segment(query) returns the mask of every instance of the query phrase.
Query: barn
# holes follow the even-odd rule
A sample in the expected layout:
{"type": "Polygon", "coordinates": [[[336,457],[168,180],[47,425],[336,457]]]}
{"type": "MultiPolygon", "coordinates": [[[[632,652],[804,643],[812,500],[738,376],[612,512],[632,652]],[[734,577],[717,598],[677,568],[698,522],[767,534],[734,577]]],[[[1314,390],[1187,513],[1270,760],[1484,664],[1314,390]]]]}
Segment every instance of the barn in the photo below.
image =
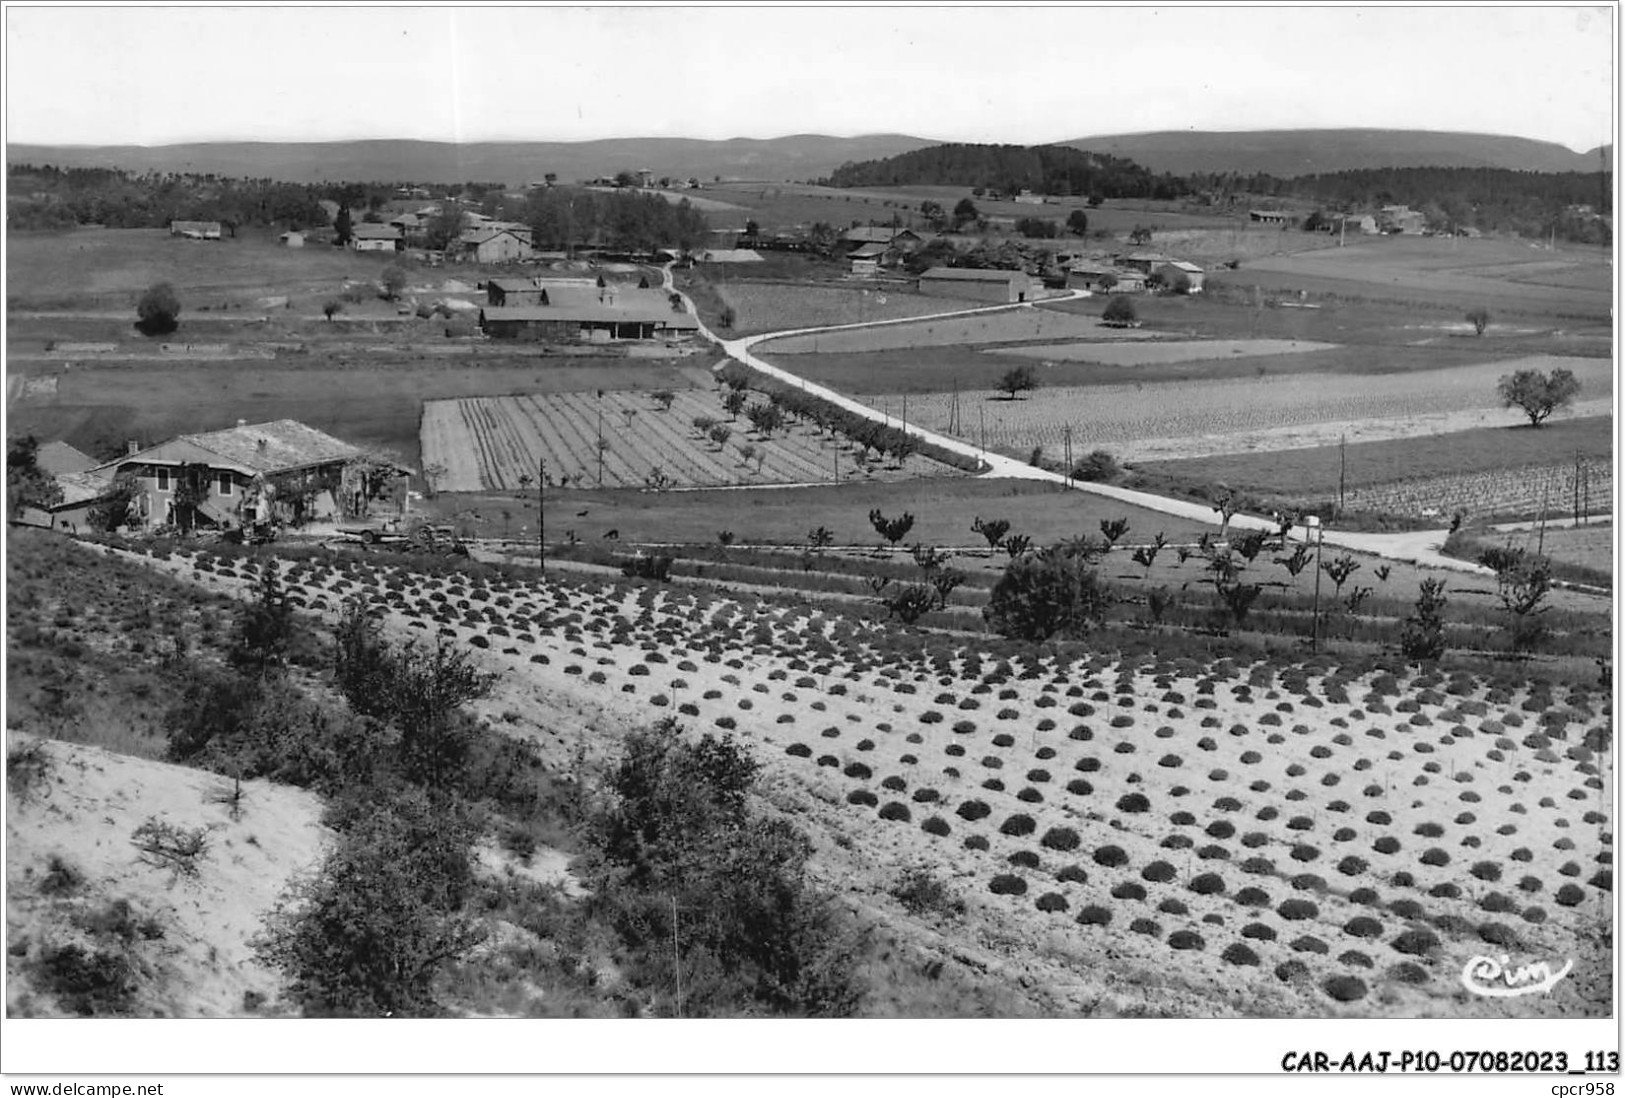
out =
{"type": "Polygon", "coordinates": [[[1026,302],[1032,295],[1031,277],[1020,271],[972,268],[939,268],[929,269],[919,277],[919,292],[926,295],[961,298],[1009,303],[1026,302]]]}
{"type": "Polygon", "coordinates": [[[353,225],[350,246],[355,251],[391,252],[401,250],[403,243],[401,231],[398,227],[392,225],[371,223],[362,223],[353,225]]]}

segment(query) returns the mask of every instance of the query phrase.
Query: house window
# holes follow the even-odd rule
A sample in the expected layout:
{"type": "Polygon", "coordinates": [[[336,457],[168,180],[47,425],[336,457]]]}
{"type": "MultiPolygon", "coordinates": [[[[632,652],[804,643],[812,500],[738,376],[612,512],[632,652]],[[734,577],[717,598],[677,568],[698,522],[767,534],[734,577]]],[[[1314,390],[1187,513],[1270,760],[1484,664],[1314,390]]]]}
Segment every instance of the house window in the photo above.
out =
{"type": "Polygon", "coordinates": [[[228,471],[221,471],[218,476],[218,493],[222,496],[231,496],[233,491],[233,485],[232,474],[228,471]]]}
{"type": "Polygon", "coordinates": [[[170,491],[170,472],[168,468],[161,467],[156,470],[157,476],[157,489],[160,491],[170,491]]]}

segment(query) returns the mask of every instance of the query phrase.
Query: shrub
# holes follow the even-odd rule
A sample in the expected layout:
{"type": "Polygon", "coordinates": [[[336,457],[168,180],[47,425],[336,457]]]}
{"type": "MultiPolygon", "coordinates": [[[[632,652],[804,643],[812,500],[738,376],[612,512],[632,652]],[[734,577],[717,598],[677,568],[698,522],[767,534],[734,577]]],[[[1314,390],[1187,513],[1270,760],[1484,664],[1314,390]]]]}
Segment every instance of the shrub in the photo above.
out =
{"type": "Polygon", "coordinates": [[[1171,948],[1181,951],[1199,951],[1205,948],[1205,941],[1199,933],[1189,930],[1179,930],[1168,936],[1167,943],[1171,948]]]}
{"type": "Polygon", "coordinates": [[[1068,911],[1070,905],[1066,898],[1059,893],[1049,892],[1039,896],[1036,905],[1039,910],[1048,913],[1068,911]]]}
{"type": "Polygon", "coordinates": [[[869,807],[875,807],[878,803],[878,797],[868,790],[853,790],[846,796],[847,803],[869,807]]]}
{"type": "Polygon", "coordinates": [[[1141,870],[1141,877],[1145,880],[1155,883],[1162,883],[1172,880],[1176,875],[1176,870],[1171,864],[1165,861],[1158,860],[1150,863],[1141,870]]]}
{"type": "Polygon", "coordinates": [[[890,801],[880,809],[879,816],[883,819],[891,821],[906,822],[911,821],[911,813],[907,805],[896,801],[890,801]]]}
{"type": "Polygon", "coordinates": [[[1294,898],[1284,901],[1277,909],[1277,913],[1284,919],[1291,921],[1298,921],[1315,918],[1320,913],[1317,905],[1311,901],[1294,898]]]}
{"type": "Polygon", "coordinates": [[[1368,992],[1368,988],[1364,981],[1352,975],[1337,975],[1327,978],[1322,984],[1322,988],[1329,997],[1339,1002],[1354,1002],[1364,998],[1368,992]]]}
{"type": "Polygon", "coordinates": [[[1080,845],[1080,838],[1077,832],[1069,827],[1053,827],[1046,831],[1041,840],[1041,845],[1046,848],[1066,852],[1074,850],[1080,845]]]}
{"type": "Polygon", "coordinates": [[[1154,937],[1160,937],[1162,928],[1156,921],[1145,917],[1141,917],[1133,920],[1130,925],[1129,931],[1154,937]]]}
{"type": "Polygon", "coordinates": [[[1222,959],[1231,964],[1239,966],[1257,966],[1259,962],[1259,957],[1252,949],[1240,942],[1230,944],[1221,954],[1222,959]]]}
{"type": "Polygon", "coordinates": [[[1576,906],[1583,902],[1585,898],[1584,890],[1572,882],[1567,882],[1555,893],[1555,900],[1560,906],[1571,907],[1576,906]]]}
{"type": "Polygon", "coordinates": [[[1379,937],[1384,931],[1383,923],[1368,916],[1354,916],[1344,926],[1345,933],[1358,938],[1372,938],[1379,937]]]}
{"type": "Polygon", "coordinates": [[[1246,886],[1235,894],[1233,898],[1238,905],[1251,908],[1260,908],[1269,906],[1271,902],[1269,895],[1261,889],[1255,886],[1246,886]]]}
{"type": "Polygon", "coordinates": [[[1080,866],[1074,865],[1067,865],[1057,872],[1056,879],[1063,882],[1085,884],[1088,879],[1086,871],[1080,866]]]}
{"type": "Polygon", "coordinates": [[[1437,935],[1427,930],[1416,929],[1403,932],[1392,941],[1391,946],[1397,953],[1415,956],[1425,956],[1438,949],[1441,943],[1437,935]]]}
{"type": "Polygon", "coordinates": [[[1133,814],[1144,813],[1150,809],[1150,801],[1145,795],[1138,793],[1129,793],[1121,797],[1116,804],[1116,809],[1126,814],[1133,814]]]}
{"type": "Polygon", "coordinates": [[[1244,938],[1265,941],[1274,941],[1278,935],[1272,927],[1265,924],[1254,922],[1246,925],[1241,932],[1244,938]]]}
{"type": "Polygon", "coordinates": [[[985,851],[989,849],[989,843],[986,837],[981,835],[973,835],[966,838],[964,845],[965,849],[970,850],[985,851]]]}
{"type": "Polygon", "coordinates": [[[1226,888],[1223,878],[1214,873],[1203,873],[1192,879],[1189,885],[1190,890],[1199,894],[1223,894],[1226,888]]]}
{"type": "Polygon", "coordinates": [[[1080,910],[1076,920],[1079,925],[1090,926],[1108,926],[1112,920],[1112,914],[1109,909],[1099,905],[1089,905],[1080,910]]]}
{"type": "Polygon", "coordinates": [[[998,895],[1024,895],[1028,887],[1027,881],[1019,875],[1011,874],[1000,874],[993,877],[989,887],[991,892],[998,895]]]}
{"type": "Polygon", "coordinates": [[[1109,868],[1120,867],[1127,864],[1129,859],[1127,853],[1120,847],[1113,845],[1106,845],[1096,849],[1093,855],[1093,859],[1096,864],[1109,868]]]}
{"type": "Polygon", "coordinates": [[[1036,824],[1032,817],[1023,813],[1018,813],[1006,819],[1000,827],[1000,833],[1007,836],[1016,837],[1022,837],[1032,834],[1036,829],[1036,824]]]}

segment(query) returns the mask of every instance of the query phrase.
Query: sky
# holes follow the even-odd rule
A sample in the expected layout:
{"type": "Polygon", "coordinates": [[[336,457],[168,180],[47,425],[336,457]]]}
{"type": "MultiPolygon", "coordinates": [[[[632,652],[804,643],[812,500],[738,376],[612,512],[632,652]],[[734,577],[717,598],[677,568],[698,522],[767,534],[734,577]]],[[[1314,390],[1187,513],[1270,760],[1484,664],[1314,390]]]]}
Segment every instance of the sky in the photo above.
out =
{"type": "Polygon", "coordinates": [[[1071,5],[1004,7],[909,5],[638,7],[130,7],[9,6],[6,10],[6,140],[11,143],[156,145],[209,140],[321,141],[368,138],[570,141],[615,137],[765,138],[798,133],[905,133],[928,139],[1029,144],[1141,131],[1367,127],[1487,132],[1554,141],[1581,152],[1614,139],[1616,9],[1612,6],[1499,7],[1479,4],[1418,7],[1071,5]]]}

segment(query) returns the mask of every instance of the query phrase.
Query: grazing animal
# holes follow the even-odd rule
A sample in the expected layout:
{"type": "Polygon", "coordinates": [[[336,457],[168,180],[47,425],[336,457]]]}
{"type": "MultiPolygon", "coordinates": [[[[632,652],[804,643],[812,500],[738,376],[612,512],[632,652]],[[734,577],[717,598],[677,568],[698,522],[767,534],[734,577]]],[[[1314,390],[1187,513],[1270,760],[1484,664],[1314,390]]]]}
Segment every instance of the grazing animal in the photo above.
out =
{"type": "Polygon", "coordinates": [[[588,509],[584,509],[581,511],[577,512],[577,517],[586,517],[590,511],[588,509]]]}
{"type": "Polygon", "coordinates": [[[604,533],[603,538],[609,540],[619,540],[619,533],[618,529],[612,529],[604,533]]]}

